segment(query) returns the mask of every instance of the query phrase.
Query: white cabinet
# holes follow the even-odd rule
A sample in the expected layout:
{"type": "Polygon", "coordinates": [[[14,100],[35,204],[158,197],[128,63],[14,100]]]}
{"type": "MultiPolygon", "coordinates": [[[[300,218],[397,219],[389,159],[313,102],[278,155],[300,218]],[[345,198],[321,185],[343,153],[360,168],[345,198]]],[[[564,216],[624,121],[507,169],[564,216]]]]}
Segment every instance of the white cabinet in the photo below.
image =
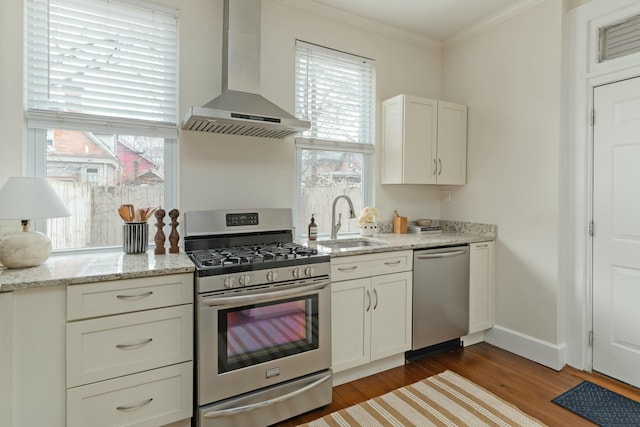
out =
{"type": "Polygon", "coordinates": [[[411,348],[412,251],[401,251],[388,253],[332,258],[332,367],[336,373],[367,364],[367,363],[403,353],[411,348]]]}
{"type": "Polygon", "coordinates": [[[467,114],[466,106],[443,101],[401,94],[382,102],[382,184],[429,184],[462,185],[466,183],[467,114]]]}
{"type": "Polygon", "coordinates": [[[491,328],[494,323],[494,242],[482,242],[470,244],[470,305],[469,328],[469,334],[479,332],[491,328]]]}
{"type": "Polygon", "coordinates": [[[67,426],[158,426],[189,419],[192,415],[193,361],[193,276],[188,273],[147,278],[121,280],[67,287],[66,363],[67,409],[67,426]]]}

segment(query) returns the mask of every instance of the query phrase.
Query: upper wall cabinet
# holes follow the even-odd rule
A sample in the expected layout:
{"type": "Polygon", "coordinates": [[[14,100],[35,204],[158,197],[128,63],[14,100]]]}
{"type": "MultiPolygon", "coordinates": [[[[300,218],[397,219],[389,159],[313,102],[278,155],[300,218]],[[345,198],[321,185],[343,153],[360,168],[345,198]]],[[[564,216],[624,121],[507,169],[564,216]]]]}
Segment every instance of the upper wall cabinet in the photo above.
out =
{"type": "Polygon", "coordinates": [[[428,184],[461,185],[466,184],[467,110],[466,106],[443,101],[424,98],[402,94],[386,100],[382,104],[382,184],[428,184]]]}

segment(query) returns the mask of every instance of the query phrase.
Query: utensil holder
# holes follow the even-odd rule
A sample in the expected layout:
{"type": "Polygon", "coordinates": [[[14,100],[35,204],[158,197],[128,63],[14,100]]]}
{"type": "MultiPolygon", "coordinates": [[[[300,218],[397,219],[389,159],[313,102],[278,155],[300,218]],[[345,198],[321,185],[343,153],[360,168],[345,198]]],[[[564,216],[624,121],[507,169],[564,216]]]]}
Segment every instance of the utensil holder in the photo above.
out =
{"type": "Polygon", "coordinates": [[[148,223],[144,222],[131,222],[123,224],[123,249],[126,254],[135,254],[144,253],[147,251],[149,238],[148,229],[148,223]]]}
{"type": "Polygon", "coordinates": [[[394,233],[401,234],[406,234],[407,232],[407,217],[395,217],[393,227],[394,233]]]}

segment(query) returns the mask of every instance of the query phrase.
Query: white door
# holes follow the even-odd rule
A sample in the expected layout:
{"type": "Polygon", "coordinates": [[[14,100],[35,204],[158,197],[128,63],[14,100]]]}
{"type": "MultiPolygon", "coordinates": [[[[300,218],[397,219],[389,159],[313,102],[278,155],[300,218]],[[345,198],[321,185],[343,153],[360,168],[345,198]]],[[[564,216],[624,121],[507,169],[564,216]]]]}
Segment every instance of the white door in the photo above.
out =
{"type": "Polygon", "coordinates": [[[594,189],[593,212],[595,224],[593,246],[593,369],[640,388],[640,293],[640,77],[594,88],[595,123],[594,128],[594,189]]]}

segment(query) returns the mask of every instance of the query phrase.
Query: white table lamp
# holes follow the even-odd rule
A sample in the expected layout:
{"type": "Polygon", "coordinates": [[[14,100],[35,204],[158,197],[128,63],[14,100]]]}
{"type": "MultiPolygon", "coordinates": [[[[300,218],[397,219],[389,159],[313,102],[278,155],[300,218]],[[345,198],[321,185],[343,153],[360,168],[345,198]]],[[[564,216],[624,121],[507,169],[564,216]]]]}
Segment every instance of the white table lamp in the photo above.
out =
{"type": "Polygon", "coordinates": [[[0,239],[0,261],[6,268],[21,268],[37,266],[43,263],[51,255],[51,241],[45,234],[34,231],[29,231],[29,223],[30,219],[54,218],[67,216],[71,215],[49,183],[45,178],[25,177],[10,177],[0,189],[0,219],[7,220],[21,220],[24,232],[8,234],[0,239]]]}

